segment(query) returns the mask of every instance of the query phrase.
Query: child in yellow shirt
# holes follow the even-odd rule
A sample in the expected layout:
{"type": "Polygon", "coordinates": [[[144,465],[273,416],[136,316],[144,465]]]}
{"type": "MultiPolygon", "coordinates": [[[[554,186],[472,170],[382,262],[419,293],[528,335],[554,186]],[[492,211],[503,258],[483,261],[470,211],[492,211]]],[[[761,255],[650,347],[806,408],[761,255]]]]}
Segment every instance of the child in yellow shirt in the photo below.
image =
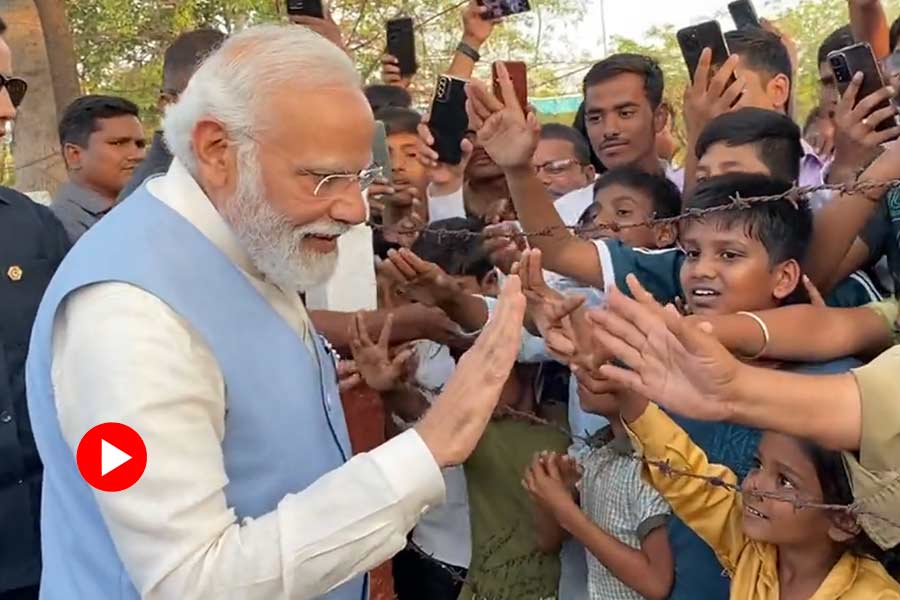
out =
{"type": "Polygon", "coordinates": [[[741,490],[712,484],[701,478],[670,473],[651,461],[667,463],[672,469],[717,478],[729,486],[736,486],[737,476],[724,466],[709,464],[705,453],[656,405],[630,395],[623,405],[622,417],[634,445],[646,461],[643,474],[670,504],[674,512],[709,545],[732,578],[730,598],[744,600],[900,600],[900,584],[891,577],[880,562],[899,550],[881,551],[865,534],[849,511],[811,507],[798,508],[795,502],[846,506],[854,502],[841,453],[826,450],[801,439],[771,431],[763,432],[754,467],[742,483],[741,490]]]}

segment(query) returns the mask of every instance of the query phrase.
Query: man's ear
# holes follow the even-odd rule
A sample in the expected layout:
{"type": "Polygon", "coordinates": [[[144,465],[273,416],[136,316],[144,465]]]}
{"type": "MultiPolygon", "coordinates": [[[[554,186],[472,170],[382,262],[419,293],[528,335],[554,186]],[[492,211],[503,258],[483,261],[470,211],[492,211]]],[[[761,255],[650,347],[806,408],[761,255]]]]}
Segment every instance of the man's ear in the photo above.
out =
{"type": "Polygon", "coordinates": [[[673,223],[664,223],[653,226],[653,232],[656,242],[657,248],[666,248],[674,245],[677,239],[677,226],[673,223]]]}
{"type": "Polygon", "coordinates": [[[781,110],[788,112],[791,92],[791,80],[786,74],[778,74],[770,80],[766,86],[766,93],[774,109],[781,110]]]}
{"type": "Polygon", "coordinates": [[[794,258],[774,266],[773,272],[773,295],[779,300],[783,300],[792,294],[798,287],[802,274],[802,270],[798,262],[794,258]]]}
{"type": "Polygon", "coordinates": [[[198,176],[204,185],[213,188],[224,188],[236,183],[237,172],[236,159],[236,153],[232,147],[233,143],[229,139],[226,131],[223,125],[217,121],[207,119],[200,121],[196,124],[192,133],[192,146],[197,163],[198,176]]]}
{"type": "Polygon", "coordinates": [[[653,120],[654,118],[654,131],[657,135],[665,129],[669,119],[668,110],[664,102],[659,104],[654,111],[653,120]]]}
{"type": "Polygon", "coordinates": [[[62,149],[63,158],[67,169],[70,171],[79,171],[82,167],[81,161],[84,150],[81,146],[73,143],[65,143],[62,149]]]}
{"type": "Polygon", "coordinates": [[[595,167],[591,164],[584,167],[584,172],[588,180],[589,184],[593,183],[596,178],[596,171],[595,167]]]}

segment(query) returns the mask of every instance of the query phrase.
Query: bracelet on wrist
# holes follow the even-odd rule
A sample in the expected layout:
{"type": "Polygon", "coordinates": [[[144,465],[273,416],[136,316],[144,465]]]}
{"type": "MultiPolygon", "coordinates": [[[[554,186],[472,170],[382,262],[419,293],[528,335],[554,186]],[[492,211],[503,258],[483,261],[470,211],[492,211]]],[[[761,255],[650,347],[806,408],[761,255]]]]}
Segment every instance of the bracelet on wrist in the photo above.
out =
{"type": "Polygon", "coordinates": [[[468,57],[476,63],[480,61],[481,57],[480,53],[472,46],[465,41],[461,41],[457,46],[456,51],[461,54],[468,57]]]}
{"type": "Polygon", "coordinates": [[[759,326],[763,334],[764,342],[762,347],[755,355],[744,357],[748,360],[756,360],[763,356],[768,348],[770,341],[770,333],[768,328],[763,319],[754,313],[745,311],[741,311],[736,313],[736,314],[748,317],[754,320],[759,326]]]}

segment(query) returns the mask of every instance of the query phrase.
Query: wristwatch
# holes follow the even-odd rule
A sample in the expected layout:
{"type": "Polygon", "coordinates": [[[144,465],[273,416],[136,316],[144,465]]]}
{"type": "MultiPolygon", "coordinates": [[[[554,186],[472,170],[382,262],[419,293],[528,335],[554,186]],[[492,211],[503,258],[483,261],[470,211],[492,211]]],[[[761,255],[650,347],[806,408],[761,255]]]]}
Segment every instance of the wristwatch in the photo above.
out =
{"type": "Polygon", "coordinates": [[[478,51],[466,42],[462,41],[457,45],[456,51],[470,58],[475,62],[479,62],[481,57],[478,51]]]}

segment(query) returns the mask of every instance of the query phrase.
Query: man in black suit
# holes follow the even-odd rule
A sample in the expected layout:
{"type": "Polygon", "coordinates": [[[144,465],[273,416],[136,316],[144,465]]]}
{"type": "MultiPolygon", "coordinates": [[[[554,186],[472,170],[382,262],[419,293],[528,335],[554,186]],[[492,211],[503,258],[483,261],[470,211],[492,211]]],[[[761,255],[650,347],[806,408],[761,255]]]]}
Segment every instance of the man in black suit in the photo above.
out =
{"type": "MultiPolygon", "coordinates": [[[[0,600],[37,600],[41,565],[39,519],[42,467],[33,438],[26,404],[25,363],[32,324],[44,290],[69,247],[68,237],[62,226],[48,209],[31,201],[27,196],[8,188],[0,187],[0,600]]],[[[10,49],[1,37],[6,27],[0,19],[0,138],[5,134],[6,125],[12,121],[27,89],[25,82],[12,76],[10,49]]]]}

